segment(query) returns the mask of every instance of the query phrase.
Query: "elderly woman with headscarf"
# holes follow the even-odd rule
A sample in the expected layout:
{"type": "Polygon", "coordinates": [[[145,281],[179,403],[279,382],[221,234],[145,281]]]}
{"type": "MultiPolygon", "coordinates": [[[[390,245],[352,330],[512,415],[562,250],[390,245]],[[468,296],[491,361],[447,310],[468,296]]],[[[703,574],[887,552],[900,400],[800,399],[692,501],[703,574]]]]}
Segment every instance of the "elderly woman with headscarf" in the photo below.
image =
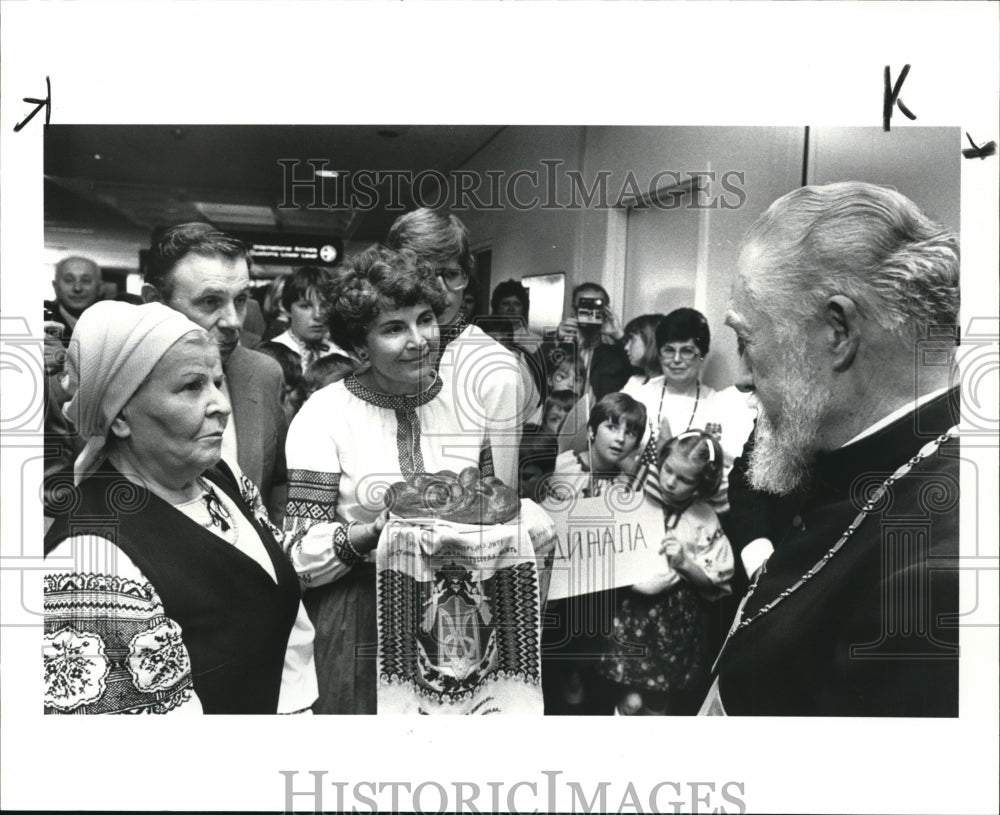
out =
{"type": "Polygon", "coordinates": [[[297,578],[274,535],[255,485],[220,460],[223,431],[230,414],[218,349],[207,333],[178,312],[157,303],[139,306],[104,301],[87,310],[77,325],[66,362],[72,397],[65,410],[87,443],[74,465],[74,484],[65,484],[44,545],[50,572],[45,579],[45,709],[47,713],[274,713],[307,710],[317,695],[310,625],[302,607],[297,578]]]}

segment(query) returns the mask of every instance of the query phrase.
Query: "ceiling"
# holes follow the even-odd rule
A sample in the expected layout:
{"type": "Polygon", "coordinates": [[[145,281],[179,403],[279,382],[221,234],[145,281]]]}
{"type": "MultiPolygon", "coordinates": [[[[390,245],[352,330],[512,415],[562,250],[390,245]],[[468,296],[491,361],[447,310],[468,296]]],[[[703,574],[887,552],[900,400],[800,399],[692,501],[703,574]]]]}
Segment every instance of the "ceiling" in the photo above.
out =
{"type": "MultiPolygon", "coordinates": [[[[377,208],[362,199],[350,208],[336,190],[347,189],[361,169],[373,172],[434,170],[445,173],[463,165],[498,135],[502,128],[490,125],[464,126],[268,126],[220,125],[204,126],[54,125],[46,129],[44,155],[46,228],[59,231],[148,230],[193,220],[209,221],[223,229],[341,237],[345,241],[372,242],[381,240],[401,209],[386,211],[384,203],[392,199],[389,180],[378,186],[377,208]],[[314,169],[308,160],[327,160],[326,170],[341,172],[340,180],[325,179],[321,206],[311,208],[313,189],[299,187],[286,202],[286,175],[292,167],[296,180],[311,180],[314,169]],[[279,161],[298,161],[282,167],[279,161]]],[[[398,201],[406,210],[414,206],[408,183],[398,183],[398,201]]],[[[435,196],[432,180],[423,191],[432,202],[435,196]]]]}

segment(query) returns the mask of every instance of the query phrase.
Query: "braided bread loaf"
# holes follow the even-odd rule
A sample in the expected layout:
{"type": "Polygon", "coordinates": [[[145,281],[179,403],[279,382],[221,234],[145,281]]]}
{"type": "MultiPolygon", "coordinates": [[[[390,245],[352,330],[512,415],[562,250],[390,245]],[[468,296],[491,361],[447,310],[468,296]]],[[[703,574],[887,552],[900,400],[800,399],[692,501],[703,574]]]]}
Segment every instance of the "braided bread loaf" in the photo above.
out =
{"type": "Polygon", "coordinates": [[[503,483],[501,479],[491,476],[482,479],[478,468],[469,466],[459,474],[446,470],[434,474],[418,473],[392,485],[386,492],[385,503],[393,515],[404,518],[431,517],[462,524],[490,525],[504,523],[516,517],[520,509],[520,500],[515,490],[503,483]]]}

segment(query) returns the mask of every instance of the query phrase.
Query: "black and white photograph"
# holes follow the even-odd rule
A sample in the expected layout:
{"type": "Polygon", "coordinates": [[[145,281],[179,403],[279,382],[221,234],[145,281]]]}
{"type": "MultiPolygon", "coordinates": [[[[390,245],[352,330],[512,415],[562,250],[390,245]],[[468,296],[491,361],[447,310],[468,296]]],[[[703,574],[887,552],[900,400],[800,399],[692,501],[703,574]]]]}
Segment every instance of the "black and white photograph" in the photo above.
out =
{"type": "MultiPolygon", "coordinates": [[[[813,65],[820,100],[794,105],[776,54],[737,79],[740,44],[703,75],[651,54],[601,70],[585,58],[607,33],[697,17],[661,4],[479,4],[480,13],[447,4],[402,4],[383,16],[361,4],[295,4],[285,23],[354,24],[330,52],[263,69],[259,38],[247,54],[227,34],[199,68],[168,59],[140,79],[74,77],[21,47],[3,92],[3,799],[9,809],[519,812],[990,811],[996,802],[998,360],[996,86],[954,85],[959,68],[997,54],[998,28],[980,3],[928,4],[891,18],[927,48],[926,21],[970,38],[978,52],[920,57],[878,48],[875,28],[852,64],[813,65]],[[554,46],[576,42],[570,72],[504,36],[528,24],[554,46]],[[424,19],[454,33],[435,59],[407,33],[419,5],[424,19]],[[483,40],[456,33],[482,19],[483,40]]],[[[151,5],[165,33],[211,44],[234,6],[151,5]]],[[[887,5],[834,14],[806,8],[800,21],[882,28],[887,5]]],[[[43,20],[64,38],[94,4],[52,16],[27,3],[4,30],[43,20]]],[[[790,21],[768,35],[809,51],[790,21]]],[[[733,14],[790,20],[751,2],[733,14]]],[[[240,25],[261,38],[261,2],[240,25]]],[[[719,22],[718,4],[696,4],[703,19],[719,22]]],[[[118,23],[100,36],[121,43],[118,23]]]]}

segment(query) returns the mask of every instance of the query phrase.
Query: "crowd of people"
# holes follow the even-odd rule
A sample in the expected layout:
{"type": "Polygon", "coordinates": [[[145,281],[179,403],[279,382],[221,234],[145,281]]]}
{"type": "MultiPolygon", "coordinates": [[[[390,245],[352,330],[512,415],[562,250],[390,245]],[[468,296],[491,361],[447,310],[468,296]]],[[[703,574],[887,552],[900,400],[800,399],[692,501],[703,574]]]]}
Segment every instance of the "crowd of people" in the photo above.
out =
{"type": "MultiPolygon", "coordinates": [[[[391,483],[419,474],[475,468],[537,504],[631,488],[663,513],[660,567],[635,584],[551,601],[536,620],[543,645],[541,669],[546,714],[689,715],[697,712],[814,715],[956,715],[957,660],[941,618],[957,605],[957,578],[945,568],[928,575],[925,558],[901,573],[884,569],[873,504],[858,507],[853,484],[861,473],[909,467],[926,477],[951,477],[957,397],[946,365],[924,371],[915,346],[930,326],[957,324],[958,241],[898,193],[861,183],[798,189],[779,200],[753,225],[742,250],[726,324],[736,333],[741,368],[733,386],[715,389],[702,380],[713,337],[707,318],[687,302],[666,313],[618,316],[603,286],[587,281],[574,287],[560,325],[531,330],[529,289],[516,279],[495,285],[488,315],[478,315],[469,290],[475,271],[468,230],[457,217],[422,208],[398,217],[383,241],[331,268],[305,267],[277,279],[253,299],[247,246],[206,223],[186,223],[157,233],[148,254],[141,304],[99,300],[100,271],[94,261],[72,256],[56,267],[55,300],[46,304],[46,537],[45,710],[54,713],[149,712],[372,714],[378,711],[376,553],[389,513],[382,496],[391,483]],[[922,610],[937,659],[879,659],[885,586],[893,580],[933,582],[934,613],[922,610]]],[[[946,509],[932,513],[930,547],[937,559],[957,553],[957,516],[946,509]]],[[[911,481],[892,487],[896,503],[919,502],[911,481]]],[[[939,339],[939,358],[950,360],[954,347],[939,339]]]]}

